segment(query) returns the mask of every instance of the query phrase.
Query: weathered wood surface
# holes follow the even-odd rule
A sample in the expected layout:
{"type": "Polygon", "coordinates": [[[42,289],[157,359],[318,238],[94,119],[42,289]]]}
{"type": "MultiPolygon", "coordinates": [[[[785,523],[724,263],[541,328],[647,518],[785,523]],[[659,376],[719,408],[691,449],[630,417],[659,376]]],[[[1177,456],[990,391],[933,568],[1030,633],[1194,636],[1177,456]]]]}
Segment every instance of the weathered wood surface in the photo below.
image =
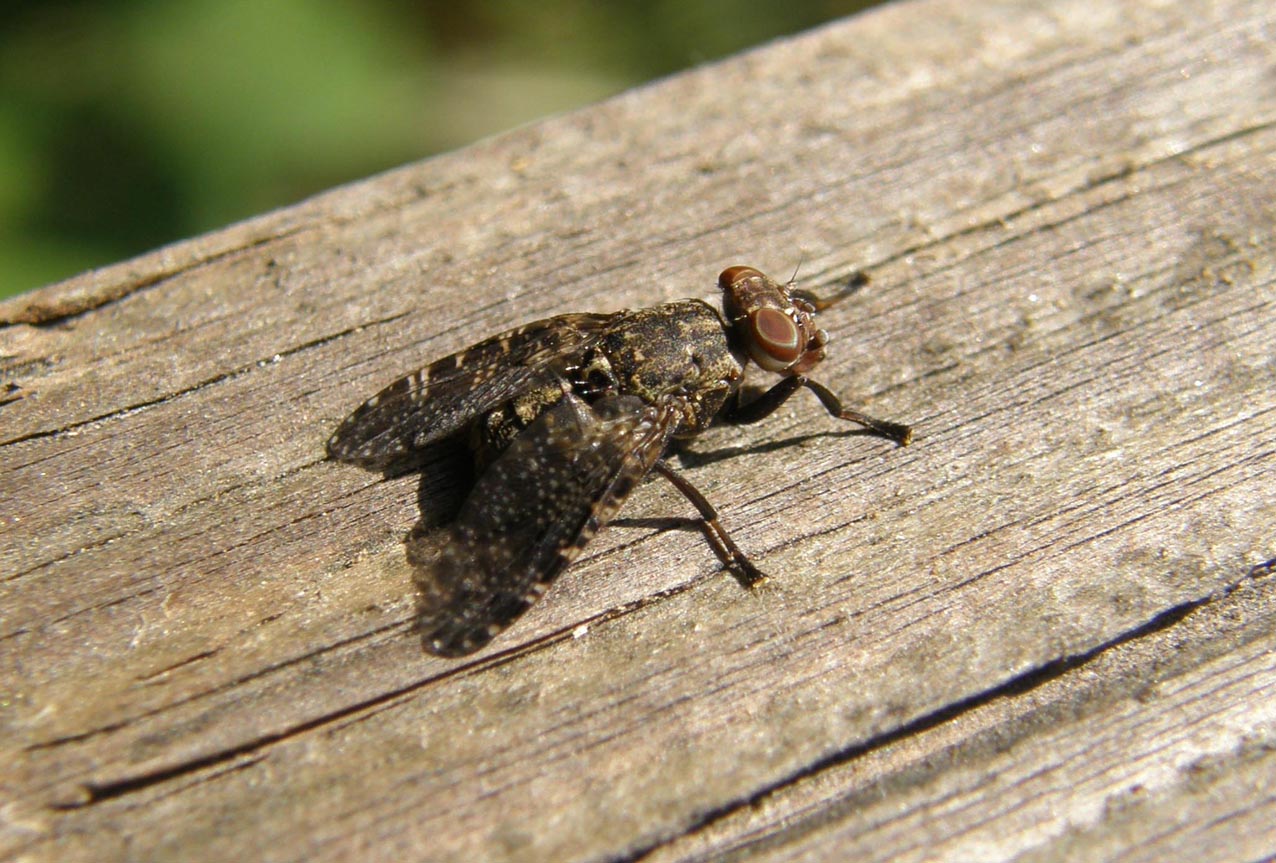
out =
{"type": "Polygon", "coordinates": [[[728,852],[774,860],[1255,859],[1276,851],[1276,595],[1271,562],[1276,556],[1276,241],[1276,11],[1263,2],[990,4],[900,3],[18,299],[0,306],[7,403],[1,408],[0,852],[22,860],[689,860],[728,852]],[[709,432],[683,462],[741,542],[777,578],[754,596],[723,575],[698,534],[659,519],[692,513],[664,483],[649,483],[525,620],[469,662],[427,657],[411,632],[413,597],[400,539],[420,511],[456,490],[410,476],[392,480],[324,460],[323,442],[342,415],[388,380],[489,333],[538,316],[712,295],[717,270],[738,262],[784,274],[800,262],[803,285],[826,289],[862,267],[873,285],[823,317],[834,342],[821,377],[872,412],[917,424],[909,449],[846,432],[807,397],[758,426],[709,432]]]}

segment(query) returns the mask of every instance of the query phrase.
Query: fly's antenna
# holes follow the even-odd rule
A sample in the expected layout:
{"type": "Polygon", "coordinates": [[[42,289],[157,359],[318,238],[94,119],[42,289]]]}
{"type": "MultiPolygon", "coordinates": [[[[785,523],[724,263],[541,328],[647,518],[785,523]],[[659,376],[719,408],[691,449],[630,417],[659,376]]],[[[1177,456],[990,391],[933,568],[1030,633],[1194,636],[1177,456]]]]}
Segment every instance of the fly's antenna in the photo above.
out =
{"type": "Polygon", "coordinates": [[[794,270],[792,275],[787,284],[787,287],[791,288],[795,286],[797,282],[797,276],[800,269],[804,262],[804,258],[800,258],[798,263],[794,270]]]}

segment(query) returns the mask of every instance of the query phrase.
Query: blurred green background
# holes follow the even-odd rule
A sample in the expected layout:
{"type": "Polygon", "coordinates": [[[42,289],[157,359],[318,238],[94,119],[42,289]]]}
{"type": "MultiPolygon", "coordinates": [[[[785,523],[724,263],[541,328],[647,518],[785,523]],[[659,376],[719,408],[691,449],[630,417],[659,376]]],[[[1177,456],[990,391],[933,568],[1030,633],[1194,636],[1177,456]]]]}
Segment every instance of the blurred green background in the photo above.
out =
{"type": "Polygon", "coordinates": [[[583,0],[420,2],[383,0],[42,0],[12,3],[0,27],[0,296],[12,295],[297,200],[328,187],[449,149],[544,115],[598,100],[639,83],[858,11],[871,0],[667,0],[604,2],[583,0]]]}

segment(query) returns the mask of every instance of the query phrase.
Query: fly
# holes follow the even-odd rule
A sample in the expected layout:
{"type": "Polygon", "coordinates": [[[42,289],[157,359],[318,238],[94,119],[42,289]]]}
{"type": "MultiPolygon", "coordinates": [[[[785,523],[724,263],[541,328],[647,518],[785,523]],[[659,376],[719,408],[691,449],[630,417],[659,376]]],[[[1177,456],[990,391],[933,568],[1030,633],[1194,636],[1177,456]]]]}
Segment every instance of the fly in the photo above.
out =
{"type": "Polygon", "coordinates": [[[428,651],[453,658],[479,650],[535,603],[588,542],[615,515],[638,482],[653,471],[668,479],[699,511],[706,538],[725,566],[749,587],[765,578],[720,524],[716,510],[694,486],[662,460],[675,441],[696,436],[715,420],[745,425],[766,418],[800,388],[810,389],[832,416],[861,425],[903,446],[911,441],[911,427],[874,418],[845,406],[833,392],[807,375],[824,359],[827,334],[816,326],[816,314],[835,302],[775,281],[752,267],[732,266],[721,273],[722,313],[698,299],[609,314],[569,314],[538,321],[490,338],[395,381],[348,416],[326,444],[331,458],[382,470],[449,436],[468,432],[481,471],[435,560],[417,565],[416,579],[421,592],[419,624],[428,651]],[[763,393],[748,399],[741,387],[749,361],[783,377],[763,393]]]}

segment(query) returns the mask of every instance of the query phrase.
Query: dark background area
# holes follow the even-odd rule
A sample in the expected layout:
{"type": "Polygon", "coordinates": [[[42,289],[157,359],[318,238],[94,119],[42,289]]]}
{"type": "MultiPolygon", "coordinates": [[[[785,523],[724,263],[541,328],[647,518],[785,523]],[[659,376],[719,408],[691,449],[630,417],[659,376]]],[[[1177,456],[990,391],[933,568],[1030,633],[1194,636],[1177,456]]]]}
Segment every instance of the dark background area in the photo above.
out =
{"type": "Polygon", "coordinates": [[[106,0],[77,2],[10,3],[0,39],[0,296],[10,295],[298,200],[321,190],[459,146],[548,114],[596,101],[642,82],[840,17],[872,4],[863,0],[709,0],[703,2],[550,0],[529,4],[495,0],[455,3],[414,3],[383,0],[106,0]]]}

